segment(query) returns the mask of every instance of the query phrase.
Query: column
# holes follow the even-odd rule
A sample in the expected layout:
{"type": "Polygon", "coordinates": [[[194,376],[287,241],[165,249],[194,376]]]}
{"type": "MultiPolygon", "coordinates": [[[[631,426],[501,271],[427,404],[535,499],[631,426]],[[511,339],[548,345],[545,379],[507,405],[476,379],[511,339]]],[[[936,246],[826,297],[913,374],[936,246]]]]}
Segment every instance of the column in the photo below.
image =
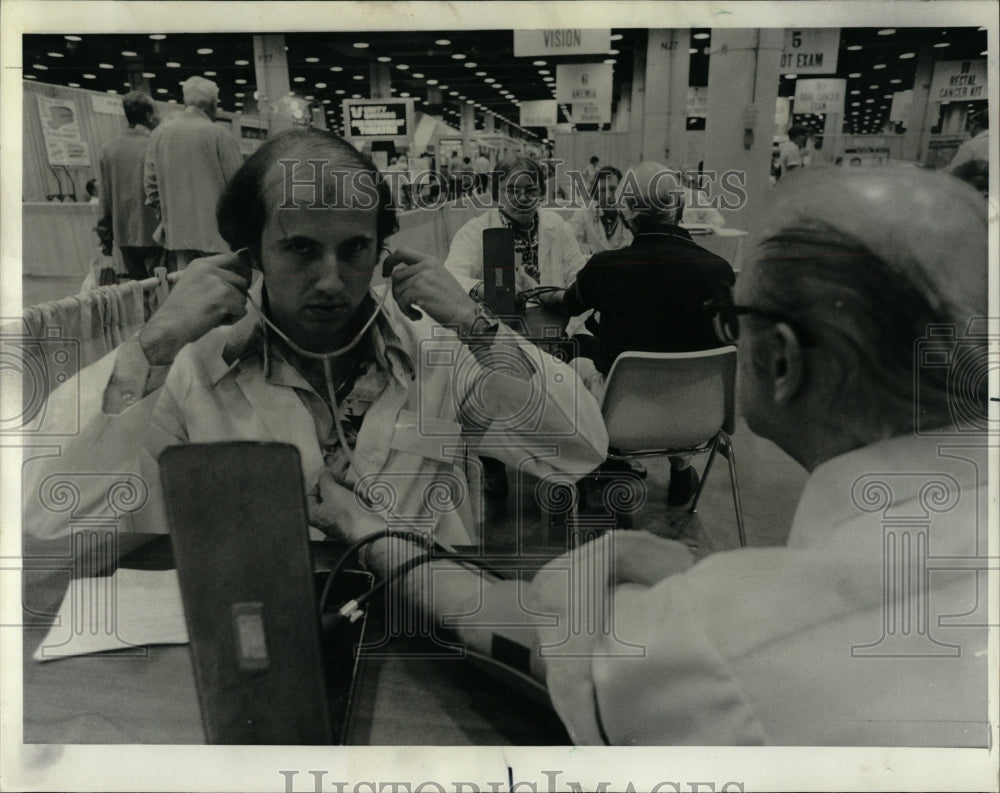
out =
{"type": "Polygon", "coordinates": [[[930,86],[933,74],[934,50],[927,45],[920,47],[914,79],[912,100],[904,134],[901,159],[909,161],[920,161],[925,150],[930,128],[936,119],[939,104],[929,101],[930,86]],[[932,112],[935,117],[931,117],[932,112]]]}
{"type": "Polygon", "coordinates": [[[391,81],[389,64],[379,62],[373,59],[370,64],[370,98],[377,99],[387,99],[391,97],[391,81]]]}
{"type": "Polygon", "coordinates": [[[719,195],[719,180],[727,173],[730,186],[742,179],[745,199],[741,199],[731,191],[722,193],[726,203],[719,208],[726,213],[728,226],[749,230],[752,234],[759,226],[760,215],[769,203],[767,199],[776,100],[778,89],[780,56],[783,46],[784,30],[780,28],[766,29],[716,29],[712,32],[705,141],[705,170],[716,172],[716,181],[711,184],[710,195],[719,195]]]}
{"type": "Polygon", "coordinates": [[[291,118],[270,112],[270,104],[289,94],[290,86],[284,36],[280,34],[253,35],[255,72],[261,119],[267,126],[269,136],[293,127],[291,118]]]}
{"type": "Polygon", "coordinates": [[[472,138],[475,132],[475,110],[473,106],[466,103],[461,106],[461,133],[463,141],[462,145],[463,149],[462,156],[471,156],[472,146],[472,138]]]}
{"type": "Polygon", "coordinates": [[[656,86],[655,90],[645,91],[641,149],[643,158],[683,167],[685,154],[685,140],[690,33],[689,29],[650,29],[648,33],[644,81],[647,85],[656,86]]]}

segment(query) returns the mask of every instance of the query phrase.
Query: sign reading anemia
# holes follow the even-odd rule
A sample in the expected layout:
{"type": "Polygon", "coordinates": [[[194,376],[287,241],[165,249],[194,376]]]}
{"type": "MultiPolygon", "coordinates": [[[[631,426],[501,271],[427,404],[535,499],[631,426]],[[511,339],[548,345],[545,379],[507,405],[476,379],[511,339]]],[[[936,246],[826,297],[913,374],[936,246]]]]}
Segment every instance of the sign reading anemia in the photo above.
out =
{"type": "Polygon", "coordinates": [[[780,68],[784,71],[793,72],[797,74],[836,74],[840,37],[840,28],[821,28],[819,29],[786,29],[784,46],[780,59],[780,68]]]}
{"type": "Polygon", "coordinates": [[[596,63],[588,64],[559,64],[556,69],[556,101],[562,103],[612,104],[613,68],[612,64],[596,63]]]}
{"type": "Polygon", "coordinates": [[[362,138],[370,140],[390,140],[409,137],[413,126],[413,99],[369,100],[353,100],[343,100],[344,124],[347,138],[362,138]]]}
{"type": "Polygon", "coordinates": [[[929,98],[933,102],[985,100],[987,96],[986,90],[987,84],[987,59],[952,61],[942,61],[935,63],[929,98]]]}
{"type": "Polygon", "coordinates": [[[544,55],[579,54],[605,54],[610,48],[610,29],[583,29],[560,28],[556,29],[528,30],[514,30],[514,57],[526,57],[544,55]]]}

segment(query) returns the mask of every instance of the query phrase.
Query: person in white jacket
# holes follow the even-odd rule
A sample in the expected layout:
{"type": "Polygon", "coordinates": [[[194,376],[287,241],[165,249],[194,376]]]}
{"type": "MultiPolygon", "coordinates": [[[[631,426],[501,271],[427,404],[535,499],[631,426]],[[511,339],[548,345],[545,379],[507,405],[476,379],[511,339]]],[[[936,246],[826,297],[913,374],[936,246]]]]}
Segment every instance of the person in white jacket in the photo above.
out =
{"type": "Polygon", "coordinates": [[[184,271],[165,302],[135,337],[52,392],[45,409],[49,421],[79,417],[79,429],[66,430],[57,455],[27,460],[25,467],[25,535],[46,540],[67,536],[79,516],[107,516],[113,493],[130,492],[121,527],[151,532],[168,531],[156,460],[172,444],[237,440],[279,441],[295,445],[300,453],[311,527],[350,540],[383,528],[395,514],[417,519],[437,538],[448,543],[470,542],[475,533],[460,450],[488,444],[492,454],[541,477],[553,474],[578,478],[596,467],[606,454],[607,436],[598,407],[568,367],[530,345],[475,303],[441,264],[411,251],[397,251],[382,269],[391,269],[390,286],[372,290],[372,276],[395,224],[388,187],[369,160],[338,136],[319,130],[294,130],[271,139],[237,172],[219,203],[218,228],[235,252],[196,260],[184,271]],[[392,491],[391,508],[372,507],[372,488],[392,491]],[[499,372],[489,362],[498,344],[511,351],[499,372]],[[251,288],[251,266],[263,274],[251,288]],[[532,452],[540,444],[556,454],[532,452]]]}
{"type": "Polygon", "coordinates": [[[555,211],[538,208],[545,195],[546,175],[544,167],[534,160],[525,156],[512,156],[500,162],[496,169],[496,207],[468,221],[459,229],[451,243],[445,266],[466,289],[473,290],[480,286],[483,278],[483,256],[482,233],[487,228],[509,228],[514,229],[518,292],[541,286],[569,287],[586,262],[572,229],[555,211]]]}

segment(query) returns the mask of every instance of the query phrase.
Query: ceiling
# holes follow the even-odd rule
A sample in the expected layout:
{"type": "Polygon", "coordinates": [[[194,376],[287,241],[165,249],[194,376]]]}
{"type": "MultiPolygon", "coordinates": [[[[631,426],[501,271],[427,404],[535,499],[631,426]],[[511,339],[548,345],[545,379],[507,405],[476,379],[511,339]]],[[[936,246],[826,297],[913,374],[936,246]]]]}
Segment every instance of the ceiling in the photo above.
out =
{"type": "MultiPolygon", "coordinates": [[[[520,101],[554,98],[557,64],[594,61],[595,55],[530,58],[513,56],[513,32],[509,30],[479,31],[380,31],[368,33],[285,33],[290,85],[296,94],[325,107],[331,127],[341,129],[340,100],[368,95],[372,63],[382,61],[390,69],[392,96],[416,98],[416,107],[458,127],[463,102],[474,106],[479,129],[487,112],[516,126],[520,101]],[[441,103],[428,105],[428,87],[440,89],[441,103]]],[[[129,90],[128,69],[141,69],[146,75],[156,100],[182,102],[179,82],[195,73],[208,76],[220,85],[220,107],[231,112],[255,107],[252,34],[143,34],[24,35],[23,40],[24,77],[54,84],[122,94],[129,90]]],[[[844,131],[860,133],[880,129],[887,121],[892,92],[912,88],[919,47],[929,42],[940,59],[953,60],[984,57],[987,34],[984,28],[842,28],[836,76],[849,81],[844,131]]],[[[607,60],[614,63],[613,106],[632,79],[632,53],[645,45],[646,29],[614,29],[607,60]]],[[[690,86],[707,85],[711,29],[693,29],[690,53],[690,86]]],[[[794,96],[796,77],[784,74],[779,85],[779,96],[794,96]]],[[[523,131],[544,138],[544,127],[523,131]]],[[[822,118],[796,119],[820,126],[822,118]]]]}

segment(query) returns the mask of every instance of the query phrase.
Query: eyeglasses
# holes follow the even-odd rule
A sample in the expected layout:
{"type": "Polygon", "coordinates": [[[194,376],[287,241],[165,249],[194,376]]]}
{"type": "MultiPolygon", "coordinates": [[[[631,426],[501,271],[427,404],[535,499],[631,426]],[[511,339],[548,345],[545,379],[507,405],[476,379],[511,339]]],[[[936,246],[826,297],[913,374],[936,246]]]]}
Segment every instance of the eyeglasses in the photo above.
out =
{"type": "Polygon", "coordinates": [[[538,199],[542,196],[542,190],[537,187],[519,187],[509,186],[506,190],[507,196],[521,200],[526,200],[530,201],[538,199]]]}
{"type": "Polygon", "coordinates": [[[730,297],[705,301],[701,309],[712,314],[714,329],[719,340],[725,344],[735,344],[739,338],[739,315],[753,315],[776,322],[786,323],[796,334],[803,346],[816,346],[815,337],[795,320],[782,313],[759,308],[734,304],[730,297]]]}

